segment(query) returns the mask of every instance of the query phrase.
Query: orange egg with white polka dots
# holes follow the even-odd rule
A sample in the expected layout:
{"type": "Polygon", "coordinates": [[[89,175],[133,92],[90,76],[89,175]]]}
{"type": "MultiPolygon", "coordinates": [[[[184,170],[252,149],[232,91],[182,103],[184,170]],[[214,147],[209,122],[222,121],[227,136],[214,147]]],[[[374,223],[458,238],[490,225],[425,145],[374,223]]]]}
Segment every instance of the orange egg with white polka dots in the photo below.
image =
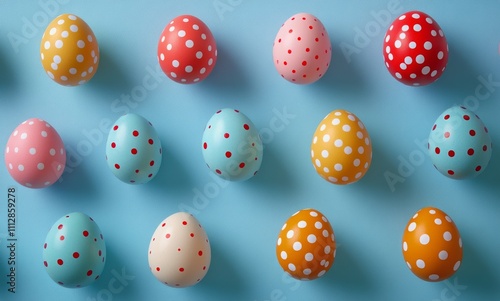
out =
{"type": "Polygon", "coordinates": [[[345,110],[336,110],[329,113],[319,124],[313,136],[311,147],[311,157],[313,165],[319,175],[331,183],[343,185],[353,183],[361,179],[366,173],[370,166],[372,158],[372,147],[370,137],[366,128],[359,118],[355,115],[345,110]]]}
{"type": "Polygon", "coordinates": [[[40,52],[41,60],[44,70],[51,79],[60,84],[66,86],[75,86],[83,84],[87,82],[93,77],[97,70],[99,61],[99,47],[95,35],[89,26],[80,18],[71,14],[62,14],[54,19],[47,27],[43,35],[40,47],[40,52]]]}
{"type": "Polygon", "coordinates": [[[402,244],[402,250],[404,259],[408,267],[415,275],[424,280],[432,282],[442,281],[452,276],[459,268],[461,264],[463,255],[462,244],[462,240],[459,232],[453,220],[444,212],[436,208],[431,207],[427,207],[420,210],[411,218],[406,227],[404,232],[402,244]]]}
{"type": "Polygon", "coordinates": [[[336,251],[336,245],[334,233],[331,225],[327,218],[319,211],[312,209],[304,209],[298,211],[289,218],[283,226],[279,234],[276,247],[276,254],[278,261],[282,268],[294,278],[302,280],[312,280],[323,276],[331,267],[334,262],[336,251]]]}

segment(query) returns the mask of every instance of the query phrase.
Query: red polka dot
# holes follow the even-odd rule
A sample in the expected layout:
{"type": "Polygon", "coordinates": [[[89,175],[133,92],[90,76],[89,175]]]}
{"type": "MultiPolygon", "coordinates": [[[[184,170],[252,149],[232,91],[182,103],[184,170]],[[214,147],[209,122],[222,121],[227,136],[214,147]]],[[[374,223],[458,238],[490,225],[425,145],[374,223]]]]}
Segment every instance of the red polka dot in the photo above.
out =
{"type": "Polygon", "coordinates": [[[218,169],[216,169],[216,173],[219,174],[223,173],[218,169]]]}
{"type": "Polygon", "coordinates": [[[132,148],[131,151],[132,154],[135,155],[136,155],[138,151],[137,150],[136,148],[132,148]]]}
{"type": "Polygon", "coordinates": [[[301,41],[301,37],[298,37],[297,40],[300,41],[301,41]]]}
{"type": "Polygon", "coordinates": [[[100,250],[99,249],[98,254],[99,257],[102,256],[102,251],[100,250]]]}
{"type": "Polygon", "coordinates": [[[160,226],[162,227],[165,227],[166,223],[164,223],[160,226]]]}
{"type": "Polygon", "coordinates": [[[285,60],[283,63],[286,67],[287,63],[285,60]]]}
{"type": "Polygon", "coordinates": [[[202,256],[203,254],[204,253],[200,250],[198,253],[199,256],[202,256]]]}
{"type": "Polygon", "coordinates": [[[488,133],[488,131],[487,127],[484,127],[485,132],[488,133]]]}
{"type": "Polygon", "coordinates": [[[449,150],[451,151],[448,151],[448,156],[450,157],[454,157],[455,156],[455,152],[453,150],[449,150]]]}
{"type": "Polygon", "coordinates": [[[47,261],[45,261],[43,262],[45,267],[48,267],[48,265],[47,261]]]}
{"type": "Polygon", "coordinates": [[[151,146],[152,145],[154,144],[154,140],[153,139],[149,139],[148,142],[151,146]]]}
{"type": "Polygon", "coordinates": [[[315,55],[315,58],[316,60],[320,58],[319,57],[318,55],[315,55]]]}
{"type": "Polygon", "coordinates": [[[469,132],[470,136],[475,136],[476,134],[475,130],[472,130],[472,128],[469,132]]]}
{"type": "Polygon", "coordinates": [[[244,168],[245,167],[245,163],[243,162],[242,161],[239,165],[240,168],[244,168]]]}
{"type": "Polygon", "coordinates": [[[445,132],[444,135],[445,138],[449,138],[450,137],[450,133],[449,132],[445,132]]]}
{"type": "Polygon", "coordinates": [[[119,125],[115,125],[113,128],[114,131],[118,130],[119,127],[117,126],[119,125]]]}
{"type": "Polygon", "coordinates": [[[62,242],[65,238],[62,234],[59,239],[60,239],[62,242]]]}
{"type": "Polygon", "coordinates": [[[290,48],[288,51],[288,54],[291,54],[292,52],[292,50],[290,48]]]}
{"type": "Polygon", "coordinates": [[[310,28],[312,31],[313,27],[314,26],[309,26],[309,30],[310,28]]]}
{"type": "Polygon", "coordinates": [[[432,129],[433,132],[436,128],[437,126],[435,123],[432,129]]]}
{"type": "Polygon", "coordinates": [[[221,113],[221,110],[219,110],[215,113],[217,114],[221,113]]]}
{"type": "Polygon", "coordinates": [[[190,233],[190,237],[194,237],[194,233],[190,233]]]}
{"type": "Polygon", "coordinates": [[[116,143],[114,142],[112,142],[111,145],[112,148],[116,148],[116,143]]]}
{"type": "Polygon", "coordinates": [[[203,143],[203,148],[206,149],[207,149],[208,146],[206,142],[203,143]]]}
{"type": "Polygon", "coordinates": [[[467,121],[470,120],[470,116],[468,115],[463,115],[463,119],[467,121]]]}
{"type": "Polygon", "coordinates": [[[291,29],[287,32],[292,33],[293,31],[293,29],[291,29]]]}
{"type": "Polygon", "coordinates": [[[47,247],[47,243],[44,243],[44,249],[48,248],[47,247]]]}
{"type": "Polygon", "coordinates": [[[87,272],[87,276],[91,276],[93,272],[92,270],[88,270],[87,272]]]}
{"type": "Polygon", "coordinates": [[[292,73],[296,73],[296,70],[294,69],[293,68],[292,73]]]}
{"type": "Polygon", "coordinates": [[[84,237],[88,237],[89,233],[87,230],[84,230],[82,233],[84,237]]]}
{"type": "Polygon", "coordinates": [[[469,148],[467,152],[468,155],[470,156],[474,155],[474,149],[470,148],[469,148]]]}
{"type": "Polygon", "coordinates": [[[282,39],[280,38],[278,41],[278,43],[281,43],[282,39]]]}
{"type": "Polygon", "coordinates": [[[232,154],[230,151],[227,151],[225,154],[226,157],[229,158],[233,155],[232,154]]]}
{"type": "Polygon", "coordinates": [[[154,174],[149,174],[148,176],[150,179],[153,175],[154,174]]]}
{"type": "Polygon", "coordinates": [[[237,113],[241,112],[239,110],[235,109],[233,110],[237,113]]]}
{"type": "Polygon", "coordinates": [[[229,133],[225,133],[224,135],[224,139],[225,137],[226,139],[230,137],[229,133]]]}
{"type": "Polygon", "coordinates": [[[114,165],[116,169],[120,169],[120,165],[118,164],[116,164],[114,165]]]}
{"type": "Polygon", "coordinates": [[[454,175],[454,171],[453,170],[449,170],[446,172],[450,175],[454,175]]]}
{"type": "Polygon", "coordinates": [[[181,250],[181,248],[178,248],[177,251],[180,252],[181,250]]]}
{"type": "Polygon", "coordinates": [[[476,173],[477,172],[479,172],[480,171],[482,167],[479,165],[475,168],[476,173]]]}
{"type": "Polygon", "coordinates": [[[315,42],[318,42],[319,40],[319,38],[315,38],[315,42]]]}
{"type": "Polygon", "coordinates": [[[305,50],[306,52],[310,52],[310,48],[306,48],[305,50]]]}
{"type": "Polygon", "coordinates": [[[206,266],[202,266],[204,267],[201,269],[206,270],[206,266]]]}
{"type": "Polygon", "coordinates": [[[307,61],[302,61],[302,66],[306,66],[307,65],[307,61]]]}
{"type": "Polygon", "coordinates": [[[180,267],[182,268],[179,268],[180,273],[181,272],[184,272],[184,268],[180,267]]]}
{"type": "Polygon", "coordinates": [[[302,77],[305,78],[308,76],[305,74],[304,73],[302,77]]]}
{"type": "Polygon", "coordinates": [[[156,267],[156,271],[160,271],[160,267],[156,267]]]}
{"type": "Polygon", "coordinates": [[[80,254],[78,252],[74,252],[73,254],[73,258],[77,259],[78,257],[79,259],[80,254]]]}
{"type": "Polygon", "coordinates": [[[435,148],[435,153],[438,154],[440,154],[440,148],[438,147],[435,148]]]}
{"type": "Polygon", "coordinates": [[[248,124],[244,124],[243,126],[245,130],[249,130],[250,128],[248,124]]]}
{"type": "Polygon", "coordinates": [[[450,118],[450,114],[449,116],[448,114],[444,116],[444,120],[448,120],[450,118]]]}
{"type": "Polygon", "coordinates": [[[63,263],[64,263],[62,259],[58,259],[57,262],[58,265],[63,265],[63,263]]]}
{"type": "Polygon", "coordinates": [[[183,221],[182,224],[183,225],[187,225],[187,221],[183,221]]]}
{"type": "Polygon", "coordinates": [[[136,130],[135,129],[132,133],[133,136],[135,137],[139,136],[139,132],[136,130]]]}
{"type": "Polygon", "coordinates": [[[166,233],[168,234],[164,236],[168,239],[169,237],[170,239],[170,233],[166,233]]]}
{"type": "Polygon", "coordinates": [[[149,165],[152,166],[154,166],[155,163],[153,159],[152,161],[150,161],[149,165]]]}
{"type": "Polygon", "coordinates": [[[61,225],[58,225],[58,229],[61,230],[63,228],[63,224],[59,224],[61,225]]]}

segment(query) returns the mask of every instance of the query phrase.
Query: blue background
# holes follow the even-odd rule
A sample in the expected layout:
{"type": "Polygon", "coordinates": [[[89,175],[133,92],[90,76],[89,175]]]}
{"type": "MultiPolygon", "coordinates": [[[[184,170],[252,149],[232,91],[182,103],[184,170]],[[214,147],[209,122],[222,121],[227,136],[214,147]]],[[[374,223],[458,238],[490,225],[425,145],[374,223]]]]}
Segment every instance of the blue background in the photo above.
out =
{"type": "Polygon", "coordinates": [[[451,180],[438,173],[422,150],[434,121],[447,107],[464,103],[477,113],[489,128],[494,146],[500,144],[499,104],[500,58],[498,53],[500,1],[284,1],[216,0],[204,1],[62,1],[0,1],[0,142],[5,144],[14,127],[31,116],[45,119],[58,130],[71,157],[61,182],[40,191],[17,186],[4,167],[0,168],[1,191],[0,222],[0,300],[414,300],[499,300],[500,198],[500,152],[494,147],[489,167],[477,178],[464,181],[451,180]],[[448,68],[438,82],[421,88],[407,87],[394,80],[386,70],[382,56],[382,41],[390,20],[413,8],[429,13],[445,31],[450,49],[448,68]],[[105,236],[108,252],[106,267],[99,281],[89,287],[73,290],[60,287],[47,276],[42,263],[42,246],[48,230],[60,216],[77,210],[94,217],[105,236]],[[187,289],[171,289],[157,281],[149,271],[147,253],[150,237],[161,220],[178,210],[192,210],[211,238],[212,264],[206,278],[198,285],[187,289]],[[328,112],[340,108],[350,110],[364,122],[371,136],[374,149],[372,167],[362,180],[350,186],[335,186],[318,177],[310,161],[310,143],[317,124],[328,112]],[[261,129],[265,146],[263,164],[259,175],[245,183],[227,183],[216,180],[205,166],[200,148],[203,127],[216,110],[227,107],[240,109],[261,129]],[[448,281],[435,283],[422,282],[407,269],[401,253],[401,237],[408,219],[419,209],[432,204],[448,213],[459,227],[464,243],[464,261],[457,274],[448,281]],[[330,219],[338,242],[337,259],[326,276],[312,282],[299,282],[285,275],[275,258],[275,243],[280,227],[292,213],[307,206],[320,210],[330,219]],[[98,72],[88,85],[72,88],[59,86],[46,76],[39,60],[39,45],[43,31],[53,17],[68,12],[78,15],[91,26],[99,42],[101,57],[98,72]],[[280,78],[272,63],[272,44],[279,27],[289,16],[302,11],[316,15],[328,30],[333,48],[332,66],[321,80],[309,86],[294,85],[280,78]],[[219,57],[213,73],[203,82],[192,86],[176,84],[158,72],[156,49],[161,30],[173,17],[187,13],[199,17],[210,27],[218,43],[219,57]],[[128,110],[142,115],[154,124],[164,147],[163,164],[156,179],[139,187],[124,184],[112,175],[105,162],[105,142],[109,125],[128,110]],[[17,294],[7,293],[6,190],[11,186],[17,187],[17,294]],[[117,106],[115,100],[141,86],[145,78],[157,84],[140,102],[117,106]],[[23,26],[28,21],[34,25],[18,46],[11,43],[13,35],[23,36],[23,26]],[[391,187],[385,179],[388,172],[402,177],[391,187]],[[341,50],[349,45],[357,50],[348,57],[341,50]],[[489,95],[483,100],[476,99],[476,90],[489,95]],[[204,195],[204,202],[195,199],[198,192],[204,195]],[[485,86],[489,77],[496,83],[485,86]],[[285,111],[289,119],[280,119],[285,111]]]}

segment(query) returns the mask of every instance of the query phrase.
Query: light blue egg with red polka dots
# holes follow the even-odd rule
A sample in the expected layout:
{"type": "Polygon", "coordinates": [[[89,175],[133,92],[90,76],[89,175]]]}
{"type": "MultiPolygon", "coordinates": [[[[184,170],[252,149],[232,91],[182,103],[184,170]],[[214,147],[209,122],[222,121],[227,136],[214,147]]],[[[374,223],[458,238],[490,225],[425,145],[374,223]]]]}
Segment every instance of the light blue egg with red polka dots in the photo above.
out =
{"type": "Polygon", "coordinates": [[[218,111],[211,117],[206,126],[203,134],[202,143],[202,152],[206,164],[215,174],[224,179],[232,181],[241,181],[246,180],[254,176],[260,168],[262,162],[263,152],[263,145],[257,129],[250,119],[238,110],[227,108],[218,111]]]}
{"type": "Polygon", "coordinates": [[[431,130],[428,142],[429,153],[432,161],[436,169],[445,176],[455,179],[463,179],[477,176],[485,170],[491,157],[492,149],[491,139],[487,128],[476,114],[462,106],[455,106],[448,109],[441,114],[436,121],[431,130]]]}
{"type": "Polygon", "coordinates": [[[87,286],[91,284],[99,278],[104,268],[106,259],[106,248],[104,238],[99,227],[92,218],[85,214],[79,212],[75,212],[66,215],[57,220],[51,228],[46,237],[43,249],[43,263],[47,272],[51,279],[60,285],[69,288],[74,288],[87,286]]]}
{"type": "Polygon", "coordinates": [[[108,166],[114,175],[123,182],[131,184],[140,184],[147,183],[155,177],[161,165],[162,159],[162,149],[160,140],[156,131],[152,124],[142,116],[136,114],[130,113],[119,118],[112,127],[109,133],[106,146],[106,158],[108,166]]]}

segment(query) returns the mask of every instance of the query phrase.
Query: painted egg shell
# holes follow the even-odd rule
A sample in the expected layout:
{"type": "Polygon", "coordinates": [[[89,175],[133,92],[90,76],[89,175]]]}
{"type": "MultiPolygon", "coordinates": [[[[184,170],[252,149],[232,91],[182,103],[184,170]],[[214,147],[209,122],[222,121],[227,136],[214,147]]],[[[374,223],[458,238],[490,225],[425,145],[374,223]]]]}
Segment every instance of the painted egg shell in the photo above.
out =
{"type": "Polygon", "coordinates": [[[451,218],[442,211],[436,208],[431,207],[427,207],[418,211],[408,223],[404,232],[402,246],[403,257],[407,265],[412,272],[421,279],[432,282],[445,280],[450,277],[457,271],[461,264],[463,252],[462,249],[462,241],[458,230],[451,218]]]}
{"type": "Polygon", "coordinates": [[[336,245],[334,233],[330,223],[326,217],[319,211],[312,209],[304,209],[297,212],[290,217],[283,226],[279,234],[276,247],[276,255],[279,263],[283,269],[293,277],[302,280],[312,280],[323,276],[331,267],[335,259],[336,253],[336,245]]]}
{"type": "Polygon", "coordinates": [[[331,53],[332,49],[329,37],[325,28],[319,19],[312,15],[307,13],[299,13],[287,19],[278,32],[275,39],[273,47],[273,56],[274,64],[279,74],[288,81],[298,84],[307,84],[312,83],[320,79],[327,71],[331,61],[331,53]]]}
{"type": "Polygon", "coordinates": [[[157,53],[160,66],[163,71],[169,78],[178,83],[189,84],[199,82],[205,79],[212,71],[215,65],[217,58],[217,48],[215,39],[207,25],[199,19],[191,15],[182,15],[173,19],[164,29],[159,40],[157,53]]]}
{"type": "Polygon", "coordinates": [[[372,158],[372,147],[369,134],[363,123],[353,114],[344,110],[335,110],[328,114],[321,122],[315,131],[311,146],[311,156],[312,162],[318,174],[328,181],[335,184],[348,184],[353,183],[359,180],[365,175],[369,168],[372,158]]]}
{"type": "Polygon", "coordinates": [[[57,220],[48,233],[43,248],[43,263],[49,276],[57,283],[65,287],[71,288],[88,286],[100,277],[105,265],[106,249],[104,238],[98,226],[90,216],[79,212],[75,212],[66,215],[57,220]]]}
{"type": "Polygon", "coordinates": [[[156,131],[150,122],[141,116],[136,114],[131,113],[121,116],[115,123],[111,129],[108,136],[106,148],[106,157],[108,166],[116,177],[125,183],[134,184],[140,184],[147,183],[156,176],[161,165],[162,159],[162,150],[161,143],[156,131]]]}
{"type": "Polygon", "coordinates": [[[205,231],[198,221],[193,215],[183,212],[179,212],[169,216],[158,225],[152,237],[149,247],[148,259],[151,272],[161,282],[169,286],[176,287],[186,287],[194,285],[201,281],[205,276],[208,271],[211,260],[211,250],[209,241],[205,231]]]}
{"type": "Polygon", "coordinates": [[[89,26],[80,18],[71,14],[62,14],[54,19],[47,27],[43,35],[40,48],[41,61],[44,69],[50,78],[61,85],[68,86],[75,86],[83,84],[87,82],[93,77],[97,70],[99,61],[99,47],[95,35],[89,26]]]}
{"type": "Polygon", "coordinates": [[[63,173],[66,161],[66,154],[63,142],[56,130],[48,123],[41,119],[33,118],[25,121],[16,128],[9,138],[5,151],[5,162],[8,171],[15,181],[24,186],[32,188],[41,188],[49,186],[55,183],[63,173]]]}
{"type": "Polygon", "coordinates": [[[390,26],[385,36],[383,47],[383,53],[386,66],[392,76],[397,80],[407,85],[420,86],[429,84],[437,80],[442,74],[446,67],[448,59],[448,46],[446,38],[442,30],[436,21],[428,15],[419,11],[410,11],[399,16],[390,26]]]}
{"type": "Polygon", "coordinates": [[[471,111],[464,107],[454,106],[441,114],[436,121],[431,130],[428,143],[430,157],[436,169],[444,175],[454,179],[461,179],[473,177],[484,171],[488,164],[491,157],[492,149],[492,144],[490,136],[487,129],[479,117],[471,111]]]}
{"type": "Polygon", "coordinates": [[[263,145],[258,132],[255,126],[247,116],[237,110],[226,108],[216,112],[207,123],[202,140],[202,150],[204,159],[208,167],[217,175],[227,180],[236,181],[247,180],[256,174],[261,166],[263,154],[263,145]]]}

